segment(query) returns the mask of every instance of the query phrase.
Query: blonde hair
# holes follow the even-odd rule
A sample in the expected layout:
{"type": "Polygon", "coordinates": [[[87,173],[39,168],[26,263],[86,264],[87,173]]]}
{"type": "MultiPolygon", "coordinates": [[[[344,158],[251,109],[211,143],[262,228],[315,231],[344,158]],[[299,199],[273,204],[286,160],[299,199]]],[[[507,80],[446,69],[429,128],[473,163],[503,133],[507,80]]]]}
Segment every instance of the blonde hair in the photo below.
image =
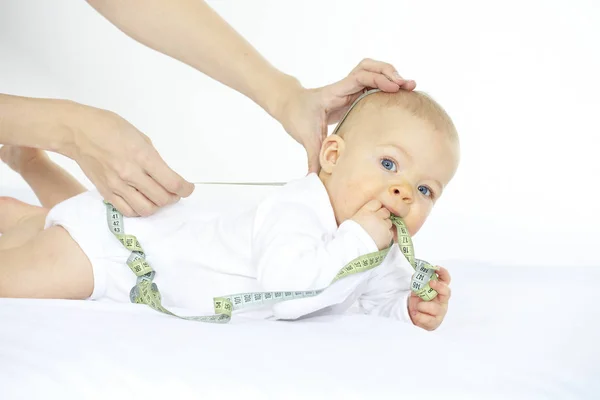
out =
{"type": "Polygon", "coordinates": [[[340,121],[333,133],[343,137],[348,130],[352,127],[354,118],[362,113],[363,108],[367,110],[372,107],[379,108],[401,108],[407,111],[412,115],[425,121],[431,123],[436,130],[445,133],[451,138],[458,141],[458,133],[452,120],[445,110],[429,95],[420,91],[412,91],[400,90],[395,93],[389,93],[383,92],[378,89],[374,89],[363,94],[355,101],[346,114],[340,121]]]}

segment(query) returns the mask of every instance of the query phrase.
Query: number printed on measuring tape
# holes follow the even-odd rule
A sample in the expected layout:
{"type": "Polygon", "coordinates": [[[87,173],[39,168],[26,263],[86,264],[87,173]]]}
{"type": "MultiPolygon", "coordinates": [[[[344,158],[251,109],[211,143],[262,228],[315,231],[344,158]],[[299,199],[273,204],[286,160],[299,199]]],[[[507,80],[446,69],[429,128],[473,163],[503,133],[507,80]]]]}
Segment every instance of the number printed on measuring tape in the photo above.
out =
{"type": "MultiPolygon", "coordinates": [[[[258,292],[233,294],[213,298],[214,315],[200,316],[180,316],[173,313],[162,306],[160,293],[157,284],[153,281],[156,273],[145,259],[145,254],[140,243],[135,236],[125,233],[123,216],[113,205],[105,201],[109,229],[125,248],[132,251],[126,263],[137,277],[136,285],[130,290],[130,299],[131,303],[145,304],[160,312],[183,319],[211,323],[225,323],[230,321],[233,311],[251,307],[256,307],[268,305],[290,300],[317,296],[326,289],[298,291],[258,292]]],[[[391,220],[396,227],[398,235],[398,245],[403,254],[415,271],[411,278],[410,289],[425,301],[429,301],[437,297],[437,292],[429,286],[429,281],[437,279],[436,269],[427,262],[415,258],[412,240],[402,219],[392,214],[391,220]]],[[[386,249],[361,256],[351,261],[338,272],[330,284],[351,275],[364,272],[377,267],[382,263],[392,246],[386,249]]]]}

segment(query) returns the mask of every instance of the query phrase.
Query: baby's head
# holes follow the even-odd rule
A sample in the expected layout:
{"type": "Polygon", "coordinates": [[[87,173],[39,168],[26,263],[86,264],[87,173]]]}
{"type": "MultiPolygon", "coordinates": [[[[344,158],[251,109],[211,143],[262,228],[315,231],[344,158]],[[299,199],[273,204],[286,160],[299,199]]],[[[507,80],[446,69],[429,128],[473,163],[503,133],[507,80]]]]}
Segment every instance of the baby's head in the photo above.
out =
{"type": "Polygon", "coordinates": [[[390,212],[403,218],[411,235],[416,234],[425,221],[444,188],[453,177],[457,168],[460,154],[458,135],[450,117],[435,101],[423,93],[400,90],[396,93],[375,92],[367,95],[358,102],[336,129],[336,133],[325,138],[320,155],[321,170],[319,176],[327,190],[338,224],[353,217],[358,210],[371,200],[379,200],[390,212]]]}

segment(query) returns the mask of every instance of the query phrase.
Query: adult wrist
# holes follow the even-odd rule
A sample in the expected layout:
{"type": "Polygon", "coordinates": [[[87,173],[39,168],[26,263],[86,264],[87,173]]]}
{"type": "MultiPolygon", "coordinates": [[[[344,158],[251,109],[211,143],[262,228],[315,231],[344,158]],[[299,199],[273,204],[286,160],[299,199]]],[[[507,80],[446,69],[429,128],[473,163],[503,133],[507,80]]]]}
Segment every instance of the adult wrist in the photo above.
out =
{"type": "Polygon", "coordinates": [[[51,122],[49,125],[53,131],[51,136],[52,140],[48,144],[47,150],[61,154],[72,159],[76,157],[77,149],[76,139],[80,129],[81,111],[86,107],[70,100],[48,100],[53,103],[47,108],[51,122]]]}
{"type": "Polygon", "coordinates": [[[255,101],[270,115],[285,126],[285,121],[290,105],[295,99],[304,89],[297,78],[283,73],[278,73],[276,77],[270,81],[264,83],[257,89],[258,95],[255,101]]]}
{"type": "MultiPolygon", "coordinates": [[[[56,151],[76,161],[88,145],[89,141],[90,128],[108,114],[114,114],[106,110],[70,101],[64,101],[61,113],[62,129],[61,136],[60,149],[56,151]]],[[[111,132],[104,132],[107,136],[111,132]]]]}

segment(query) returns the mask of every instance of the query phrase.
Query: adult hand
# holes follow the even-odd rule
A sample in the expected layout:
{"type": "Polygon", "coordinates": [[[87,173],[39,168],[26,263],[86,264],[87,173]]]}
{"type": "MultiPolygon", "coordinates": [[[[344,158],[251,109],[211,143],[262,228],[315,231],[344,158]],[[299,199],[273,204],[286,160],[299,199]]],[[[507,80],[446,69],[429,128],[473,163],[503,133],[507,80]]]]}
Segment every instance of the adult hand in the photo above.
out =
{"type": "Polygon", "coordinates": [[[157,211],[160,207],[177,202],[180,198],[189,196],[194,191],[194,185],[184,179],[170,168],[160,156],[149,138],[124,119],[112,112],[76,104],[76,128],[73,140],[73,148],[68,155],[75,160],[103,197],[117,208],[124,216],[148,216],[157,211]]]}
{"type": "Polygon", "coordinates": [[[350,73],[346,78],[330,85],[315,89],[301,89],[297,91],[291,91],[286,104],[282,107],[280,121],[288,133],[297,141],[305,147],[308,157],[308,166],[309,172],[319,172],[319,154],[322,142],[327,134],[327,126],[340,120],[353,102],[368,88],[378,88],[386,92],[396,92],[401,89],[411,91],[415,89],[416,85],[415,81],[402,78],[391,64],[370,59],[363,59],[350,73]]]}

